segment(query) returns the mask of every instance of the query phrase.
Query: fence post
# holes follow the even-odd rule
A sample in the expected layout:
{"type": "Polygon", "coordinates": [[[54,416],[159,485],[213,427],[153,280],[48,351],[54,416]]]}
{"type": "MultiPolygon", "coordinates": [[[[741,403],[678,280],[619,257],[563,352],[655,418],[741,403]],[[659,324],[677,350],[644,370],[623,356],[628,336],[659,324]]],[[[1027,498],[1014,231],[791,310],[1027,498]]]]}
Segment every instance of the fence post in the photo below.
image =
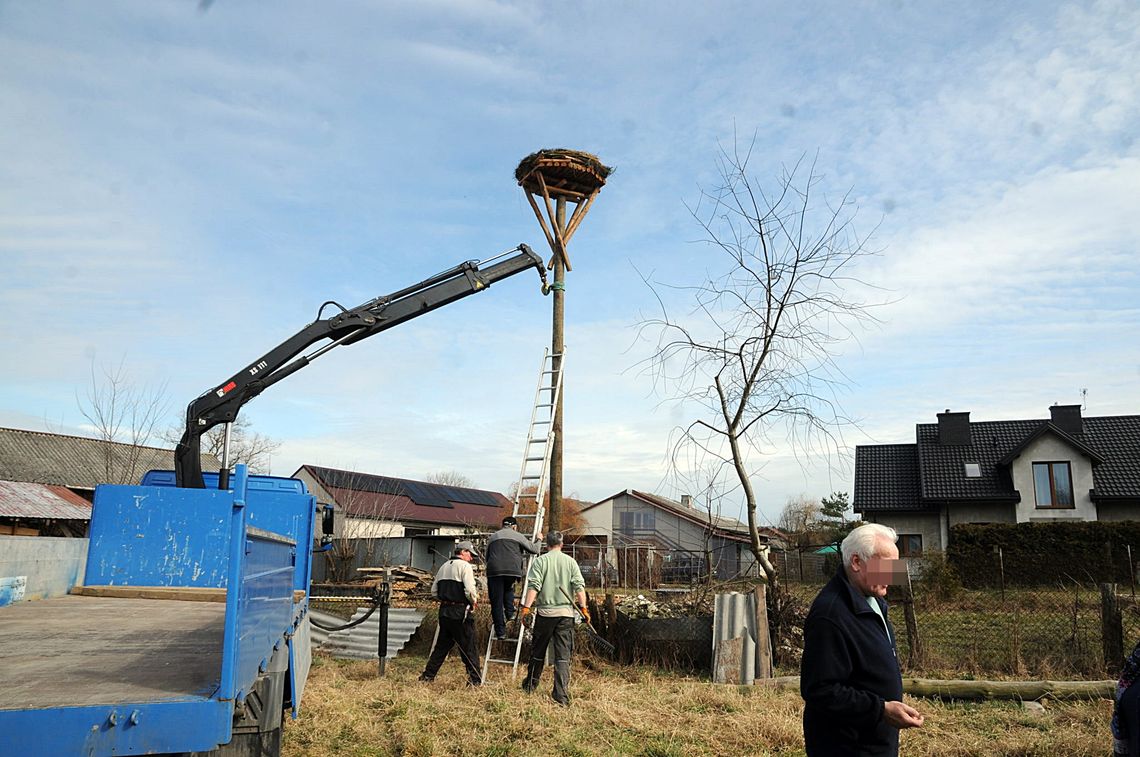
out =
{"type": "Polygon", "coordinates": [[[391,568],[385,568],[379,590],[379,607],[377,647],[378,655],[378,677],[384,677],[386,670],[386,661],[389,631],[389,609],[392,591],[391,568]]]}
{"type": "Polygon", "coordinates": [[[908,564],[907,569],[907,580],[903,594],[903,606],[906,632],[908,643],[908,668],[913,669],[919,667],[923,658],[923,653],[921,639],[919,633],[914,605],[913,589],[908,564]]]}
{"type": "Polygon", "coordinates": [[[1119,670],[1124,660],[1123,649],[1122,615],[1116,597],[1116,583],[1103,583],[1100,585],[1102,598],[1102,642],[1104,663],[1108,671],[1114,671],[1119,670]]]}
{"type": "Polygon", "coordinates": [[[1003,552],[1001,546],[997,547],[999,562],[1000,579],[1001,595],[1001,599],[1004,604],[1005,601],[1005,585],[1004,562],[1003,552]]]}
{"type": "Polygon", "coordinates": [[[801,546],[797,551],[798,556],[799,572],[799,580],[802,584],[804,582],[803,563],[803,547],[801,546]]]}
{"type": "Polygon", "coordinates": [[[1132,598],[1135,599],[1136,595],[1135,574],[1135,568],[1132,556],[1131,545],[1126,545],[1128,561],[1130,585],[1132,598]]]}
{"type": "Polygon", "coordinates": [[[760,583],[755,587],[754,594],[756,622],[756,648],[757,652],[756,661],[755,677],[759,679],[772,677],[772,664],[771,643],[766,600],[766,584],[760,583]]]}

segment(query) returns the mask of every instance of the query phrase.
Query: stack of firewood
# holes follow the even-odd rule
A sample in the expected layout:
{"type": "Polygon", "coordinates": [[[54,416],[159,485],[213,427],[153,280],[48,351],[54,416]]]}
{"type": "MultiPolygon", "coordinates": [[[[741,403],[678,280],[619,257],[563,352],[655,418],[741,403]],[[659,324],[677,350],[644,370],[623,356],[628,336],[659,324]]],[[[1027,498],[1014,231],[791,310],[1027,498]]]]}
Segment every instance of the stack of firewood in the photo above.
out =
{"type": "Polygon", "coordinates": [[[387,571],[392,588],[392,603],[396,604],[430,597],[430,590],[433,578],[429,572],[405,565],[400,566],[359,568],[358,572],[366,578],[366,586],[375,587],[384,580],[385,571],[387,571]]]}

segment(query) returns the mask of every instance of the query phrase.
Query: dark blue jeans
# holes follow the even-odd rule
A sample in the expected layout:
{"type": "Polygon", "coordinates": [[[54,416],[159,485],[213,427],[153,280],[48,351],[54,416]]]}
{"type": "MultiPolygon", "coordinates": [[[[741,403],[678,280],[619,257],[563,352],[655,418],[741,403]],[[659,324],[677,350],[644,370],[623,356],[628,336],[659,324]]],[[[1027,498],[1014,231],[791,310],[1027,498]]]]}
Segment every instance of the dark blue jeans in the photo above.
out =
{"type": "Polygon", "coordinates": [[[499,636],[505,636],[507,619],[514,615],[514,583],[520,579],[515,576],[500,576],[488,576],[488,591],[491,607],[494,635],[499,636]]]}

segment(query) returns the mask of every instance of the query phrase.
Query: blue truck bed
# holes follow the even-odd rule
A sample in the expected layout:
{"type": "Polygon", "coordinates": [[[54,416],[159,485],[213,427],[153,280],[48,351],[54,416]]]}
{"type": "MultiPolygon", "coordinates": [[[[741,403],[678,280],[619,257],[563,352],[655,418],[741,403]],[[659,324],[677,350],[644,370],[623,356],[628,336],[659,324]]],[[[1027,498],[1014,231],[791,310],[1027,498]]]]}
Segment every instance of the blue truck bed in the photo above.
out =
{"type": "Polygon", "coordinates": [[[272,744],[279,730],[282,707],[298,707],[309,665],[307,595],[316,502],[297,480],[247,476],[240,465],[231,491],[177,489],[152,472],[141,486],[101,486],[96,490],[84,591],[98,596],[70,596],[0,607],[0,754],[103,755],[208,752],[248,736],[272,744]]]}

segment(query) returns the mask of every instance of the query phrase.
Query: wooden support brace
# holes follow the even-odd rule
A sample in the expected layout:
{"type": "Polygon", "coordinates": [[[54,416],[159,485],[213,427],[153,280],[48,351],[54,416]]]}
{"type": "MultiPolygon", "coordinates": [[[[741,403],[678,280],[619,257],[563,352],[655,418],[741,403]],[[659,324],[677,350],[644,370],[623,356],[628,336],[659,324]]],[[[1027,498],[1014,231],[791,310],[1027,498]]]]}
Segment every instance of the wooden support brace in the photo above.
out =
{"type": "Polygon", "coordinates": [[[538,220],[546,238],[549,246],[553,253],[558,249],[540,209],[535,201],[532,192],[526,192],[527,198],[538,220]]]}
{"type": "MultiPolygon", "coordinates": [[[[542,191],[549,217],[558,243],[557,247],[552,247],[554,254],[561,257],[567,271],[571,271],[572,269],[566,250],[565,241],[563,237],[563,229],[559,227],[556,218],[557,217],[542,172],[536,172],[542,191]]],[[[553,269],[553,261],[548,267],[553,269]]]]}

